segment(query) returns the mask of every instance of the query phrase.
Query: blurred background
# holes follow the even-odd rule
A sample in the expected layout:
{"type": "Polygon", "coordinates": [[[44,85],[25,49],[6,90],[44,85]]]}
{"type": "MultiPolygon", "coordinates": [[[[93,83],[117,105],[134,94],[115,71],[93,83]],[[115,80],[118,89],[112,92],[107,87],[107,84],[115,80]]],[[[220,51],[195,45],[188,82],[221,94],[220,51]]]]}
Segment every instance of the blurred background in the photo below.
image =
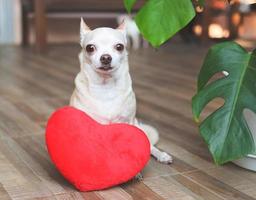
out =
{"type": "MultiPolygon", "coordinates": [[[[49,44],[64,43],[77,43],[79,35],[79,18],[84,17],[89,25],[93,28],[101,26],[108,26],[113,27],[117,26],[117,17],[126,13],[122,0],[109,0],[105,1],[97,0],[8,0],[0,0],[0,44],[35,45],[38,50],[45,49],[49,44]]],[[[204,8],[196,7],[197,16],[176,38],[182,42],[191,42],[198,43],[213,40],[238,39],[249,44],[256,39],[256,6],[251,4],[256,0],[233,0],[230,6],[225,0],[207,0],[204,8]]],[[[135,6],[134,13],[142,6],[144,0],[140,0],[135,6]]]]}

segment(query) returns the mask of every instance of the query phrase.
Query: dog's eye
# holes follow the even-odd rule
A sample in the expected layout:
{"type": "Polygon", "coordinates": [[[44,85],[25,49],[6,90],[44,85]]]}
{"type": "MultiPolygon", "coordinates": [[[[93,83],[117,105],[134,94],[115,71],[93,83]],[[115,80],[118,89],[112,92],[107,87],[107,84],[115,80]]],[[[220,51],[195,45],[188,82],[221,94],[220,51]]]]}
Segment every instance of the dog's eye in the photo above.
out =
{"type": "Polygon", "coordinates": [[[117,51],[121,51],[120,52],[124,50],[124,45],[122,44],[117,44],[115,47],[117,51]]]}
{"type": "Polygon", "coordinates": [[[95,51],[96,49],[96,47],[94,45],[90,44],[89,43],[86,47],[86,51],[89,53],[91,53],[95,51]]]}

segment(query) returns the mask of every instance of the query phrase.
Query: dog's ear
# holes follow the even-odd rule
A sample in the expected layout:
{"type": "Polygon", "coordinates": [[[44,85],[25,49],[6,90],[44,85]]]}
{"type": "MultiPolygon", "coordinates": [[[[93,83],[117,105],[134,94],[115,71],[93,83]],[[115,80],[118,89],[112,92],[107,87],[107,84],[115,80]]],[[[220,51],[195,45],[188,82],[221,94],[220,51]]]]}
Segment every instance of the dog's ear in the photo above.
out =
{"type": "Polygon", "coordinates": [[[120,31],[125,35],[126,35],[126,23],[124,18],[121,23],[120,25],[119,23],[119,25],[116,29],[120,31]]]}
{"type": "Polygon", "coordinates": [[[80,23],[80,41],[81,47],[84,40],[86,34],[91,31],[91,30],[84,21],[82,17],[80,23]]]}
{"type": "Polygon", "coordinates": [[[116,29],[120,31],[124,34],[126,40],[126,23],[124,18],[123,21],[121,23],[116,29]]]}
{"type": "Polygon", "coordinates": [[[122,21],[117,28],[117,29],[121,31],[125,31],[126,26],[125,19],[122,20],[122,21]]]}

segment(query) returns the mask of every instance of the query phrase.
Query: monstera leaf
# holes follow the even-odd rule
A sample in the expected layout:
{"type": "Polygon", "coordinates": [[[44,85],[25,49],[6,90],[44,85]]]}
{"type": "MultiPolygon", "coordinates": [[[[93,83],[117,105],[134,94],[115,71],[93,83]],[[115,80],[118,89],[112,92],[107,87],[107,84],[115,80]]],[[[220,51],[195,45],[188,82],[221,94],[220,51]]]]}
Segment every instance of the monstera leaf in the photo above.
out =
{"type": "Polygon", "coordinates": [[[204,0],[198,0],[198,5],[199,3],[200,7],[203,7],[205,2],[204,0]]]}
{"type": "MultiPolygon", "coordinates": [[[[145,4],[140,10],[135,17],[135,21],[140,31],[144,38],[150,42],[154,47],[158,47],[170,38],[177,32],[184,27],[194,18],[195,14],[194,8],[191,0],[148,0],[145,4]]],[[[124,0],[125,7],[127,8],[128,12],[131,10],[135,2],[134,0],[124,0]]]]}
{"type": "MultiPolygon", "coordinates": [[[[205,3],[205,0],[197,0],[198,3],[200,7],[203,7],[205,3]]],[[[226,0],[229,4],[231,1],[232,0],[230,0],[226,0]]],[[[222,0],[224,1],[226,1],[224,0],[222,0]]]]}
{"type": "Polygon", "coordinates": [[[130,13],[133,7],[137,0],[124,0],[124,4],[127,11],[130,13]]]}
{"type": "Polygon", "coordinates": [[[233,42],[225,42],[214,46],[210,49],[205,59],[198,78],[198,88],[197,93],[192,100],[192,109],[195,120],[199,121],[200,114],[206,105],[215,98],[219,97],[224,99],[224,105],[207,117],[200,125],[200,133],[208,145],[209,149],[213,156],[215,163],[220,164],[240,158],[250,153],[255,152],[255,146],[252,135],[243,114],[245,108],[249,109],[254,112],[256,112],[256,49],[251,53],[249,53],[239,45],[233,42]],[[227,76],[219,79],[208,84],[209,80],[217,73],[224,71],[228,72],[227,76]]]}

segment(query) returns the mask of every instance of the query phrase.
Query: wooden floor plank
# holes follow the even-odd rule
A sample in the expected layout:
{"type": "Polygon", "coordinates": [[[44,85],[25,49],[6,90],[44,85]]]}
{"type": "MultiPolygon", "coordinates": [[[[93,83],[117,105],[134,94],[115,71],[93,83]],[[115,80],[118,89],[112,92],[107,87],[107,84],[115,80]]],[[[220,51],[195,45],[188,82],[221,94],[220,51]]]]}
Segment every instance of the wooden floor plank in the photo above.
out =
{"type": "Polygon", "coordinates": [[[256,183],[239,174],[240,173],[234,173],[227,168],[225,167],[217,167],[219,168],[205,169],[204,172],[205,172],[209,175],[216,178],[217,179],[230,186],[241,192],[245,193],[250,196],[252,197],[256,197],[256,183]]]}
{"type": "Polygon", "coordinates": [[[185,174],[185,176],[183,173],[183,176],[187,177],[194,181],[194,182],[199,183],[210,190],[216,193],[225,199],[234,200],[254,200],[254,198],[242,192],[241,192],[234,188],[230,185],[224,183],[220,180],[215,177],[210,176],[203,172],[199,171],[195,172],[193,172],[185,174]]]}
{"type": "Polygon", "coordinates": [[[142,173],[144,179],[149,178],[163,176],[165,175],[176,174],[178,173],[178,170],[169,166],[170,165],[163,164],[159,164],[155,159],[151,159],[145,167],[141,173],[142,173]]]}
{"type": "Polygon", "coordinates": [[[102,198],[99,194],[98,196],[96,192],[82,192],[81,194],[85,200],[88,200],[86,199],[91,200],[103,200],[103,196],[102,198]]]}
{"type": "Polygon", "coordinates": [[[180,184],[179,184],[176,182],[171,178],[173,176],[161,176],[163,177],[156,178],[146,179],[143,181],[145,184],[146,185],[159,195],[165,199],[174,200],[194,200],[199,198],[195,196],[195,195],[180,184]]]}
{"type": "Polygon", "coordinates": [[[113,188],[108,189],[106,190],[98,191],[94,192],[101,198],[105,200],[129,200],[133,199],[132,196],[120,187],[115,187],[113,188]]]}
{"type": "Polygon", "coordinates": [[[177,175],[170,177],[178,182],[193,193],[195,195],[197,195],[198,199],[216,200],[224,200],[225,198],[218,194],[213,191],[209,190],[208,188],[203,185],[192,180],[188,178],[183,175],[177,175]]]}
{"type": "Polygon", "coordinates": [[[137,200],[145,200],[149,199],[154,200],[162,200],[163,198],[158,194],[153,191],[147,186],[142,182],[141,182],[135,181],[137,182],[130,182],[122,185],[122,187],[125,191],[131,195],[132,199],[137,200]]]}
{"type": "Polygon", "coordinates": [[[1,183],[0,186],[0,199],[3,200],[11,200],[11,198],[1,183]]]}

